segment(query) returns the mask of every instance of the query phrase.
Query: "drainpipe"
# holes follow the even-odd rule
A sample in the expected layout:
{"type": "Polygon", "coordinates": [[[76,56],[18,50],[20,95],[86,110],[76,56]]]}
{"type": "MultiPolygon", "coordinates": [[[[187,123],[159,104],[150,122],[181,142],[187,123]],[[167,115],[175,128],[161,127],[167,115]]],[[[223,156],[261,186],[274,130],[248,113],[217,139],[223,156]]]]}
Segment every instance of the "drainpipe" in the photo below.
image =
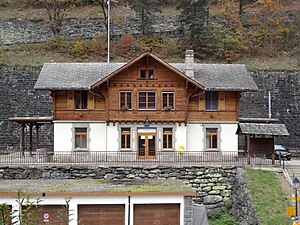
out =
{"type": "Polygon", "coordinates": [[[269,111],[268,116],[270,120],[272,115],[271,106],[271,93],[269,90],[268,97],[268,107],[269,111]]]}
{"type": "Polygon", "coordinates": [[[128,196],[128,225],[130,225],[130,219],[131,209],[130,211],[131,205],[131,198],[132,197],[128,196]]]}

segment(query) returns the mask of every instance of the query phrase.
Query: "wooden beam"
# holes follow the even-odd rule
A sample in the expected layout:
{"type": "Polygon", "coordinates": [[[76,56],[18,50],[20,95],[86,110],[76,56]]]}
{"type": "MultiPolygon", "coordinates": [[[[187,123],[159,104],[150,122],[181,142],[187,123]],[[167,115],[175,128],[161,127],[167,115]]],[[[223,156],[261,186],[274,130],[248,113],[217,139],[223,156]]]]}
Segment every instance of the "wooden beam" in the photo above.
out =
{"type": "Polygon", "coordinates": [[[23,157],[25,157],[25,152],[24,154],[25,146],[25,123],[21,123],[21,127],[20,130],[21,128],[20,135],[20,152],[23,157]]]}
{"type": "Polygon", "coordinates": [[[33,131],[32,127],[33,129],[33,125],[31,122],[29,125],[29,147],[30,155],[32,155],[33,144],[33,140],[32,135],[33,131]]]}
{"type": "Polygon", "coordinates": [[[36,128],[36,149],[40,148],[39,147],[39,124],[35,124],[36,128]]]}

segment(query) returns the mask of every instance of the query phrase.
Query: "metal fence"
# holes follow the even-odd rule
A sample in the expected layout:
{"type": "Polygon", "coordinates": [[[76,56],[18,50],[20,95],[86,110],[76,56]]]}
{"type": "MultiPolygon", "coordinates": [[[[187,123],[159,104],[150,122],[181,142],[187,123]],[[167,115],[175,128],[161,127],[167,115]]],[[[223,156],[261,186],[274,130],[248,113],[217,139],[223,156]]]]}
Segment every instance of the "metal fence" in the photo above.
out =
{"type": "Polygon", "coordinates": [[[33,165],[37,164],[44,165],[90,165],[88,164],[97,165],[137,165],[154,164],[163,165],[161,164],[172,165],[245,165],[249,164],[254,165],[272,165],[273,162],[275,166],[280,166],[280,160],[272,160],[272,157],[264,154],[257,154],[252,156],[241,154],[235,151],[233,152],[211,152],[187,151],[182,153],[175,151],[157,151],[154,155],[145,157],[143,153],[141,157],[140,152],[134,151],[83,151],[61,152],[51,152],[44,150],[22,153],[15,151],[0,151],[0,165],[33,165]]]}

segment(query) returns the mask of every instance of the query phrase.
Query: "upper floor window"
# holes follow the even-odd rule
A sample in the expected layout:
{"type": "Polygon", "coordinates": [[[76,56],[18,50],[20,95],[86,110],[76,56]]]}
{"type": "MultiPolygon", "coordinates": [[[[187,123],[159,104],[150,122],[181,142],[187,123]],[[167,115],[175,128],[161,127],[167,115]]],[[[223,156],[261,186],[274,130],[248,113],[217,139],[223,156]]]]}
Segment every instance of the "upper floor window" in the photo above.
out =
{"type": "Polygon", "coordinates": [[[129,128],[121,128],[121,148],[124,149],[130,149],[131,145],[131,129],[129,128]]]}
{"type": "Polygon", "coordinates": [[[174,104],[175,106],[174,102],[175,98],[174,97],[174,92],[163,92],[162,95],[162,108],[166,110],[174,109],[174,104]]]}
{"type": "Polygon", "coordinates": [[[206,102],[206,110],[217,110],[218,106],[218,92],[207,91],[205,95],[206,99],[205,104],[206,102]]]}
{"type": "Polygon", "coordinates": [[[132,96],[131,92],[120,92],[120,109],[132,109],[132,101],[131,96],[132,96]]]}
{"type": "Polygon", "coordinates": [[[218,149],[218,129],[216,128],[207,128],[206,131],[206,149],[214,149],[214,150],[218,149]]]}
{"type": "Polygon", "coordinates": [[[171,149],[173,145],[172,146],[173,142],[173,129],[171,128],[163,128],[163,148],[166,149],[171,149]]]}
{"type": "Polygon", "coordinates": [[[87,128],[75,128],[75,148],[87,148],[87,128]]]}
{"type": "Polygon", "coordinates": [[[87,109],[87,95],[88,97],[87,91],[75,91],[75,109],[87,109]]]}
{"type": "Polygon", "coordinates": [[[138,108],[140,109],[144,109],[149,110],[156,109],[156,93],[154,92],[139,92],[138,101],[138,108]]]}
{"type": "Polygon", "coordinates": [[[140,78],[143,79],[153,79],[154,77],[154,70],[152,69],[141,69],[140,72],[140,78]]]}

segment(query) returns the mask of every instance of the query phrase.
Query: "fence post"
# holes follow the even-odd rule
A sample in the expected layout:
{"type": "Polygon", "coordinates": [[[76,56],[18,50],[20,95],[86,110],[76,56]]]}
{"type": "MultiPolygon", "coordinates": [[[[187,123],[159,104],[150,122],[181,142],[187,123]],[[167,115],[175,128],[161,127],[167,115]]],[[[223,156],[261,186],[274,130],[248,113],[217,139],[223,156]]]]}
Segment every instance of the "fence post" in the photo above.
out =
{"type": "Polygon", "coordinates": [[[251,154],[249,153],[247,153],[247,164],[251,164],[251,154]]]}
{"type": "Polygon", "coordinates": [[[275,163],[275,155],[276,154],[272,153],[272,165],[276,164],[275,163]]]}

